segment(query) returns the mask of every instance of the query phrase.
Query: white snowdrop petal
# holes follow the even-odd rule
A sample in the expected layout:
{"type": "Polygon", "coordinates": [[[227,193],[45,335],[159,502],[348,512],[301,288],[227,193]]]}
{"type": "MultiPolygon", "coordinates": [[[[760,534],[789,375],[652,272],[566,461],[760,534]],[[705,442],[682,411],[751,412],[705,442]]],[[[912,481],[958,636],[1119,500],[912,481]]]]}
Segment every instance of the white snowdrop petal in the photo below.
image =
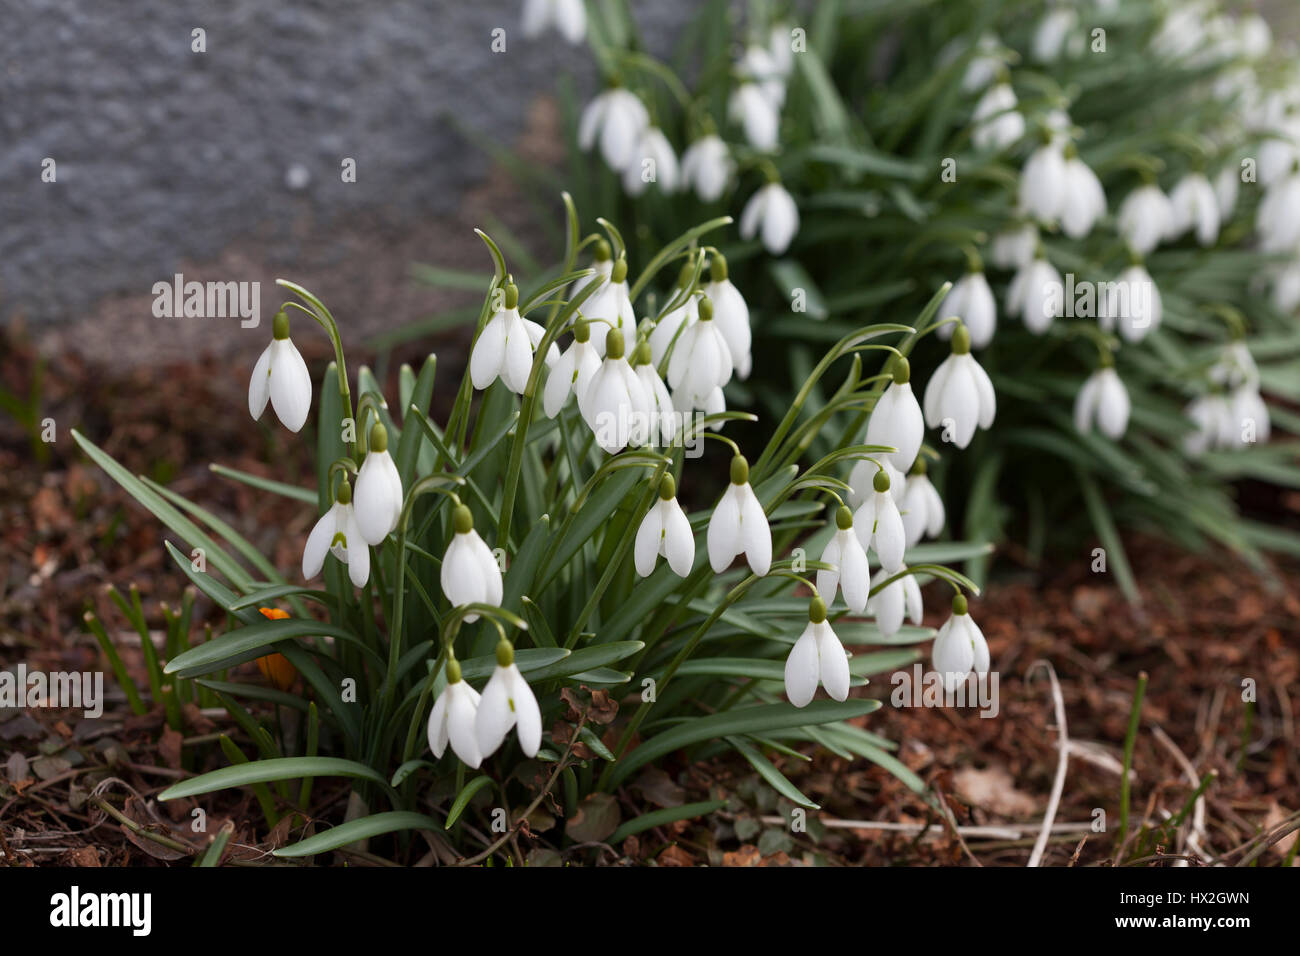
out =
{"type": "Polygon", "coordinates": [[[336,503],[314,524],[304,548],[302,563],[302,572],[304,579],[309,580],[316,577],[321,571],[335,534],[336,524],[340,506],[336,503]]]}
{"type": "Polygon", "coordinates": [[[491,756],[500,747],[516,720],[515,712],[511,706],[508,672],[498,665],[494,670],[482,693],[475,717],[475,736],[479,752],[484,757],[491,756]]]}
{"type": "Polygon", "coordinates": [[[634,542],[634,565],[639,576],[646,577],[653,573],[660,552],[661,538],[664,532],[663,519],[661,510],[657,503],[648,510],[639,527],[634,542]]]}
{"type": "Polygon", "coordinates": [[[271,342],[263,351],[255,364],[250,380],[248,396],[249,410],[253,420],[259,419],[263,413],[270,398],[270,369],[272,346],[271,342]]]}
{"type": "Polygon", "coordinates": [[[842,644],[827,621],[814,625],[816,635],[820,669],[820,681],[831,698],[838,701],[846,701],[850,687],[850,672],[848,658],[842,644]]]}
{"type": "Polygon", "coordinates": [[[662,552],[674,573],[684,578],[691,573],[695,559],[695,543],[689,520],[677,500],[673,499],[662,506],[664,518],[665,537],[662,552]]]}
{"type": "Polygon", "coordinates": [[[784,672],[785,689],[789,700],[796,707],[804,707],[813,700],[820,677],[819,647],[813,625],[809,623],[800,637],[796,642],[786,660],[784,672]]]}
{"type": "Polygon", "coordinates": [[[445,689],[435,701],[427,725],[427,735],[430,748],[435,758],[441,758],[445,752],[448,742],[446,718],[447,714],[448,693],[445,689]]]}
{"type": "Polygon", "coordinates": [[[539,705],[531,688],[518,670],[517,665],[513,664],[508,668],[509,687],[515,714],[516,731],[521,750],[530,759],[535,757],[540,748],[542,737],[542,722],[539,705]]]}
{"type": "Polygon", "coordinates": [[[707,548],[711,567],[715,573],[720,573],[728,567],[741,549],[740,540],[741,509],[737,494],[737,485],[729,485],[711,516],[706,535],[707,548]]]}
{"type": "Polygon", "coordinates": [[[765,576],[770,568],[772,552],[772,542],[770,528],[766,515],[761,504],[749,486],[745,485],[740,493],[741,543],[751,569],[757,576],[765,576]]]}
{"type": "Polygon", "coordinates": [[[290,339],[273,340],[269,380],[270,402],[282,424],[292,432],[299,432],[304,425],[310,411],[312,392],[311,378],[305,362],[290,339]]]}
{"type": "Polygon", "coordinates": [[[876,527],[873,539],[877,554],[884,568],[892,574],[901,569],[906,542],[902,520],[896,503],[889,493],[878,493],[876,507],[876,527]]]}
{"type": "Polygon", "coordinates": [[[448,687],[446,693],[450,695],[447,707],[447,734],[452,750],[462,762],[471,768],[476,768],[482,763],[482,755],[478,743],[475,725],[478,696],[463,680],[448,687]]]}
{"type": "Polygon", "coordinates": [[[499,374],[502,368],[506,334],[506,319],[504,313],[496,313],[491,317],[476,341],[471,352],[469,369],[472,383],[475,389],[483,390],[489,387],[499,374]]]}
{"type": "Polygon", "coordinates": [[[839,585],[840,574],[839,567],[841,559],[842,543],[842,535],[837,531],[831,538],[824,549],[819,559],[821,563],[831,565],[833,569],[817,569],[815,582],[818,593],[828,605],[833,602],[839,585]]]}

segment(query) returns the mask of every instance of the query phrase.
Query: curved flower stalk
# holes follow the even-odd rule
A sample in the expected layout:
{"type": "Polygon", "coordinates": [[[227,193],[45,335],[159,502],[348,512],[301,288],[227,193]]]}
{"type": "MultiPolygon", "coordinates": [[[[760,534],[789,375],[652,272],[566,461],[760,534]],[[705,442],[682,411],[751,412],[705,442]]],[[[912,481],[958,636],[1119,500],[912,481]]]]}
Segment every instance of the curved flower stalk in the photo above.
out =
{"type": "Polygon", "coordinates": [[[585,107],[579,122],[579,145],[585,151],[590,151],[598,142],[603,159],[612,170],[622,173],[636,158],[636,148],[642,133],[650,124],[649,112],[637,96],[624,88],[615,86],[600,93],[585,107]]]}
{"type": "Polygon", "coordinates": [[[347,566],[350,580],[355,587],[364,588],[370,576],[370,553],[357,522],[352,500],[352,487],[345,478],[339,487],[336,500],[325,514],[319,518],[309,534],[303,553],[302,572],[304,579],[311,580],[321,573],[327,554],[331,554],[339,561],[347,566]]]}
{"type": "Polygon", "coordinates": [[[403,504],[403,491],[401,479],[387,447],[387,431],[383,425],[377,422],[370,428],[368,450],[359,470],[355,488],[354,501],[355,524],[365,544],[378,545],[397,527],[403,504]]]}
{"type": "MultiPolygon", "coordinates": [[[[481,604],[500,607],[503,595],[503,580],[501,570],[496,557],[474,528],[472,512],[463,504],[457,504],[453,513],[453,536],[441,561],[440,584],[444,595],[454,607],[481,604]]],[[[463,618],[468,624],[478,619],[478,613],[467,613],[463,618]]]]}
{"type": "Polygon", "coordinates": [[[853,516],[853,525],[857,536],[863,548],[873,548],[885,571],[892,575],[902,568],[906,537],[901,515],[894,497],[890,492],[891,479],[883,469],[876,474],[873,483],[874,493],[865,500],[853,516]]]}
{"type": "Polygon", "coordinates": [[[936,671],[940,673],[945,687],[952,690],[973,671],[978,675],[988,674],[990,666],[990,657],[986,641],[980,629],[969,615],[967,599],[960,593],[954,596],[952,604],[952,615],[941,627],[934,641],[932,653],[932,662],[936,671]]]}
{"type": "Polygon", "coordinates": [[[651,399],[625,357],[623,334],[617,329],[610,329],[605,338],[605,356],[600,368],[591,377],[581,411],[599,446],[609,454],[616,454],[631,443],[634,438],[647,436],[651,412],[651,399]]]}
{"type": "Polygon", "coordinates": [[[820,597],[814,597],[810,604],[809,623],[787,657],[784,672],[784,679],[787,696],[793,706],[802,708],[812,701],[818,685],[822,685],[833,700],[842,701],[847,699],[851,680],[847,653],[827,620],[827,606],[820,597]]]}
{"type": "Polygon", "coordinates": [[[273,322],[273,340],[261,354],[255,365],[250,380],[248,396],[249,411],[255,421],[260,418],[269,402],[282,424],[292,432],[300,431],[305,422],[311,406],[312,386],[310,375],[305,362],[289,337],[289,318],[282,309],[275,316],[273,322]]]}
{"type": "Polygon", "coordinates": [[[755,576],[765,576],[771,567],[772,553],[772,538],[767,516],[749,484],[749,467],[746,459],[738,453],[732,460],[730,468],[730,483],[711,516],[707,532],[707,545],[711,567],[715,573],[720,573],[728,567],[735,558],[743,554],[755,576]]]}
{"type": "Polygon", "coordinates": [[[1100,432],[1112,440],[1117,441],[1122,438],[1127,428],[1130,409],[1130,400],[1127,390],[1112,365],[1104,365],[1087,379],[1077,395],[1074,410],[1075,427],[1082,433],[1087,433],[1095,426],[1100,432]]]}
{"type": "Polygon", "coordinates": [[[675,575],[685,579],[693,568],[695,557],[694,535],[687,517],[676,497],[676,485],[672,476],[666,473],[660,481],[657,500],[646,513],[637,531],[634,550],[636,572],[642,577],[647,577],[654,572],[658,557],[663,556],[675,575]]]}
{"type": "Polygon", "coordinates": [[[581,409],[591,380],[602,364],[591,337],[590,324],[580,316],[574,323],[574,338],[570,345],[561,355],[550,371],[543,392],[543,409],[548,418],[555,418],[565,405],[571,395],[576,396],[581,409]]]}
{"type": "Polygon", "coordinates": [[[449,742],[452,750],[463,763],[472,769],[479,768],[483,758],[476,726],[481,697],[463,678],[460,663],[453,657],[449,657],[446,664],[447,686],[435,701],[428,720],[427,733],[430,749],[435,757],[442,758],[449,742]]]}
{"type": "Polygon", "coordinates": [[[929,479],[924,457],[918,457],[907,478],[905,488],[899,501],[899,507],[904,527],[906,547],[911,549],[925,537],[935,538],[942,532],[946,516],[943,501],[929,479]]]}
{"type": "Polygon", "coordinates": [[[586,36],[586,8],[583,0],[525,0],[522,21],[522,29],[525,37],[536,38],[549,29],[553,29],[572,45],[580,44],[586,36]]]}
{"type": "Polygon", "coordinates": [[[866,434],[866,444],[893,447],[896,451],[883,454],[899,472],[905,472],[917,458],[924,435],[925,424],[921,408],[910,385],[910,363],[906,358],[898,357],[893,360],[893,378],[883,393],[877,400],[868,422],[866,434]]]}
{"type": "Polygon", "coordinates": [[[694,189],[697,196],[704,202],[715,202],[721,198],[735,173],[735,163],[725,142],[715,133],[708,133],[693,142],[682,155],[681,166],[681,179],[684,187],[694,189]]]}
{"type": "Polygon", "coordinates": [[[970,336],[963,326],[959,326],[952,336],[952,352],[933,374],[926,388],[923,405],[927,425],[932,428],[944,428],[944,440],[950,440],[959,448],[967,448],[977,426],[985,430],[992,426],[996,412],[996,395],[988,376],[970,353],[970,336]]]}
{"type": "Polygon", "coordinates": [[[475,719],[475,730],[479,751],[483,758],[489,757],[499,749],[512,729],[516,730],[521,751],[528,758],[534,758],[540,749],[542,734],[541,712],[536,697],[516,665],[513,645],[503,638],[496,648],[496,666],[479,699],[475,719]]]}
{"type": "Polygon", "coordinates": [[[714,320],[727,346],[737,379],[744,380],[749,376],[752,366],[752,336],[748,306],[743,296],[730,280],[726,259],[719,253],[714,253],[710,268],[710,281],[703,287],[703,293],[712,303],[714,320]]]}
{"type": "MultiPolygon", "coordinates": [[[[995,298],[983,271],[974,266],[954,284],[940,308],[940,315],[959,317],[970,332],[972,348],[983,349],[992,341],[996,329],[997,311],[995,298]]],[[[945,341],[952,336],[952,324],[939,325],[936,334],[945,341]]],[[[1034,239],[1037,244],[1037,231],[1031,226],[1027,226],[1034,239]]],[[[1032,249],[1026,263],[1034,261],[1032,249]]],[[[1008,251],[1008,255],[1017,255],[1012,251],[1008,251]]]]}
{"type": "Polygon", "coordinates": [[[773,181],[760,188],[748,201],[741,215],[740,232],[742,238],[749,239],[759,236],[765,248],[771,255],[782,255],[788,248],[799,228],[799,213],[793,198],[781,183],[773,181]]]}
{"type": "Polygon", "coordinates": [[[722,332],[713,320],[713,303],[705,296],[698,301],[698,319],[682,331],[672,349],[667,372],[668,384],[673,390],[673,406],[683,412],[706,407],[709,397],[729,382],[733,371],[732,355],[722,332]]]}
{"type": "Polygon", "coordinates": [[[852,509],[841,504],[836,513],[836,531],[821,555],[820,562],[830,565],[831,569],[818,569],[816,579],[817,592],[833,603],[837,590],[842,591],[846,607],[857,613],[863,613],[866,609],[870,591],[870,573],[866,551],[854,530],[854,519],[852,509]]]}

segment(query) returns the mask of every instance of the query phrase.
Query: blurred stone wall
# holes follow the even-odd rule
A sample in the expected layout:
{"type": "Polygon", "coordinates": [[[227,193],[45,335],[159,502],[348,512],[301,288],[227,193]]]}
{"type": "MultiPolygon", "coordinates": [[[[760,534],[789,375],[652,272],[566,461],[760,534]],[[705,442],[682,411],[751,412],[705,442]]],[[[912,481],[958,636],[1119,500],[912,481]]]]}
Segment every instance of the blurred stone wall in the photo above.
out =
{"type": "MultiPolygon", "coordinates": [[[[554,90],[557,70],[573,70],[583,90],[590,90],[594,72],[586,48],[570,48],[555,36],[526,41],[519,30],[519,0],[129,0],[4,0],[0,32],[0,323],[21,316],[34,328],[98,315],[109,348],[121,323],[146,320],[152,284],[185,269],[187,280],[270,280],[277,269],[315,280],[354,310],[383,313],[381,325],[414,317],[428,306],[379,285],[405,283],[410,262],[483,254],[460,214],[470,189],[481,188],[489,164],[480,150],[467,144],[450,117],[505,145],[515,145],[531,123],[537,147],[555,146],[555,111],[538,107],[538,95],[554,90]],[[493,29],[505,28],[506,53],[491,51],[493,29]],[[345,157],[356,162],[356,183],[340,179],[345,157]],[[194,29],[203,29],[206,52],[195,52],[194,29]],[[57,181],[41,181],[50,159],[57,181]]],[[[637,17],[651,47],[670,46],[691,5],[683,0],[638,4],[637,17]]],[[[84,349],[89,328],[66,343],[84,349]]]]}

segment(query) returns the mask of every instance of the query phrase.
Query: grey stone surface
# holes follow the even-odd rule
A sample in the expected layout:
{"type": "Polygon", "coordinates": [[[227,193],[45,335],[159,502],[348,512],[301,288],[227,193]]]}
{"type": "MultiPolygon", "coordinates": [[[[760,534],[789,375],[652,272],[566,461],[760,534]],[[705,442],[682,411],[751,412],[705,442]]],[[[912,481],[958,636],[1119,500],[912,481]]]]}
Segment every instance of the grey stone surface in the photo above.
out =
{"type": "MultiPolygon", "coordinates": [[[[136,312],[154,283],[196,263],[219,272],[194,278],[251,279],[283,265],[326,274],[342,259],[391,253],[427,224],[454,216],[467,189],[483,180],[489,162],[458,133],[449,115],[503,144],[512,144],[535,98],[553,90],[556,70],[572,70],[586,91],[595,76],[587,48],[571,48],[555,37],[527,42],[520,32],[518,0],[206,0],[4,0],[0,36],[0,322],[20,314],[36,327],[84,316],[106,297],[129,297],[136,312]],[[357,182],[340,181],[344,156],[357,160],[357,182]],[[493,28],[506,28],[507,53],[491,52],[493,28]],[[56,162],[57,183],[41,182],[42,160],[56,162]],[[206,30],[206,53],[191,51],[194,28],[206,30]]],[[[670,45],[690,4],[660,1],[638,4],[636,15],[651,45],[670,45]]]]}

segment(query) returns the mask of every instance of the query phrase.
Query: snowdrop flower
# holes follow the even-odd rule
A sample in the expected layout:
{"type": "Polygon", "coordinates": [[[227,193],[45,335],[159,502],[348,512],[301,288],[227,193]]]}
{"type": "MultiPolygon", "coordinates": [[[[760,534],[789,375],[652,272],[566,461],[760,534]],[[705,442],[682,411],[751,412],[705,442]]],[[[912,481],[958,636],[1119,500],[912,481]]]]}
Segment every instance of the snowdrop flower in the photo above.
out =
{"type": "Polygon", "coordinates": [[[1248,384],[1235,388],[1230,397],[1229,404],[1232,426],[1232,436],[1231,447],[1243,447],[1255,443],[1266,443],[1270,437],[1271,425],[1268,409],[1256,386],[1248,384]]]}
{"type": "Polygon", "coordinates": [[[354,510],[357,528],[365,544],[378,545],[397,527],[403,505],[404,494],[400,477],[387,448],[387,431],[381,423],[370,426],[368,450],[359,470],[354,491],[354,510]]]}
{"type": "Polygon", "coordinates": [[[739,231],[742,239],[751,239],[757,235],[761,236],[762,243],[771,255],[781,255],[786,251],[799,229],[800,217],[794,200],[786,189],[778,182],[770,182],[758,190],[747,202],[741,216],[739,231]]]}
{"type": "Polygon", "coordinates": [[[312,382],[305,362],[289,337],[289,319],[285,312],[279,311],[273,319],[273,340],[261,354],[255,365],[250,381],[248,396],[249,411],[255,421],[261,417],[269,401],[282,424],[295,434],[303,427],[310,409],[312,394],[312,382]]]}
{"type": "MultiPolygon", "coordinates": [[[[991,342],[996,328],[997,314],[996,302],[988,282],[977,263],[973,263],[972,268],[953,285],[940,308],[939,314],[945,317],[955,316],[961,319],[969,331],[973,348],[982,349],[991,342]]],[[[938,327],[937,334],[943,341],[951,338],[953,327],[950,323],[938,327]]],[[[1034,236],[1037,242],[1037,231],[1030,226],[1034,236]]],[[[1028,261],[1032,261],[1033,250],[1028,261]]]]}
{"type": "Polygon", "coordinates": [[[744,554],[751,570],[757,576],[765,576],[770,569],[772,549],[771,531],[766,514],[749,483],[749,467],[745,458],[738,454],[732,459],[730,470],[730,483],[710,518],[706,538],[710,564],[715,573],[722,573],[738,555],[744,554]]]}
{"type": "Polygon", "coordinates": [[[1154,250],[1159,243],[1168,236],[1173,226],[1173,209],[1168,199],[1155,183],[1146,183],[1127,195],[1118,212],[1118,229],[1134,252],[1144,257],[1154,250]]]}
{"type": "Polygon", "coordinates": [[[1038,147],[1027,161],[1022,171],[1019,189],[1019,206],[1024,212],[1045,223],[1055,223],[1060,215],[1068,186],[1066,162],[1061,146],[1053,139],[1038,147]]]}
{"type": "Polygon", "coordinates": [[[892,575],[901,569],[905,547],[905,532],[900,512],[893,496],[890,492],[891,480],[888,474],[881,469],[876,475],[873,481],[874,492],[860,505],[853,517],[854,529],[863,548],[873,548],[884,569],[892,575]]]}
{"type": "MultiPolygon", "coordinates": [[[[737,71],[742,79],[757,86],[773,109],[778,112],[784,104],[786,92],[786,78],[790,71],[789,67],[784,68],[773,51],[760,45],[754,44],[748,47],[737,66],[737,71]]],[[[791,68],[793,64],[793,50],[788,58],[791,68]]]]}
{"type": "Polygon", "coordinates": [[[1289,120],[1285,125],[1292,127],[1292,131],[1281,136],[1270,136],[1258,147],[1258,161],[1256,169],[1258,184],[1268,187],[1272,187],[1289,175],[1300,156],[1300,151],[1297,147],[1294,125],[1289,120]]]}
{"type": "Polygon", "coordinates": [[[571,284],[568,293],[570,299],[574,298],[585,287],[592,282],[598,282],[607,281],[611,274],[613,266],[612,252],[609,244],[604,238],[598,238],[593,245],[593,259],[590,268],[594,270],[592,274],[581,276],[571,284]]]}
{"type": "Polygon", "coordinates": [[[1114,441],[1118,441],[1126,431],[1131,406],[1128,392],[1112,365],[1106,365],[1089,376],[1077,395],[1074,407],[1074,420],[1076,429],[1081,433],[1088,433],[1095,425],[1100,432],[1114,441]]]}
{"type": "Polygon", "coordinates": [[[1207,178],[1200,172],[1188,173],[1174,188],[1168,196],[1172,212],[1170,232],[1167,236],[1171,239],[1177,238],[1194,228],[1197,240],[1203,246],[1211,246],[1217,241],[1220,224],[1219,205],[1215,190],[1207,178]]]}
{"type": "Polygon", "coordinates": [[[792,29],[788,23],[774,23],[770,29],[767,49],[770,53],[772,62],[778,75],[787,79],[794,68],[794,35],[792,29]]]}
{"type": "Polygon", "coordinates": [[[721,331],[713,320],[713,305],[708,296],[699,299],[697,320],[683,330],[672,350],[667,371],[668,383],[673,389],[675,407],[683,411],[703,408],[709,395],[729,382],[733,369],[731,353],[721,331]]]}
{"type": "Polygon", "coordinates": [[[1071,239],[1082,239],[1090,233],[1096,221],[1105,214],[1107,206],[1104,190],[1095,174],[1078,156],[1072,143],[1065,151],[1065,192],[1061,199],[1060,214],[1062,231],[1071,239]]]}
{"type": "Polygon", "coordinates": [[[1033,223],[1026,222],[1022,225],[1006,229],[993,237],[990,247],[989,258],[997,268],[1008,271],[1018,269],[1032,261],[1040,244],[1038,229],[1033,223]]]}
{"type": "Polygon", "coordinates": [[[905,532],[905,543],[907,548],[913,547],[925,536],[935,538],[941,533],[945,522],[945,508],[942,500],[927,475],[927,468],[924,458],[918,457],[907,479],[899,505],[905,532]]]}
{"type": "Polygon", "coordinates": [[[1215,178],[1213,185],[1221,223],[1225,223],[1232,218],[1238,199],[1240,183],[1240,175],[1237,167],[1230,165],[1224,167],[1215,178]]]}
{"type": "Polygon", "coordinates": [[[658,499],[647,512],[638,529],[634,544],[634,565],[639,576],[647,577],[654,572],[658,556],[664,556],[674,574],[685,579],[691,572],[695,557],[695,540],[689,521],[676,497],[675,481],[670,474],[665,474],[660,482],[658,499]]]}
{"type": "Polygon", "coordinates": [[[1293,313],[1300,304],[1300,262],[1294,262],[1273,271],[1271,278],[1271,301],[1275,309],[1285,314],[1293,313]]]}
{"type": "Polygon", "coordinates": [[[683,186],[694,189],[698,197],[705,202],[716,202],[722,195],[735,170],[735,164],[724,141],[714,133],[710,133],[693,142],[681,157],[681,177],[683,186]]]}
{"type": "MultiPolygon", "coordinates": [[[[583,313],[591,319],[601,319],[607,321],[611,327],[625,334],[630,334],[636,326],[635,313],[631,302],[627,278],[627,260],[621,255],[611,266],[608,282],[585,302],[583,313]]],[[[605,357],[605,337],[598,337],[594,340],[598,356],[605,357]]]]}
{"type": "Polygon", "coordinates": [[[555,418],[572,394],[577,396],[580,408],[585,398],[586,392],[592,378],[601,365],[601,360],[591,340],[590,325],[586,319],[579,317],[574,324],[574,339],[551,369],[543,391],[543,409],[548,418],[555,418]]]}
{"type": "Polygon", "coordinates": [[[1078,45],[1072,43],[1067,46],[1067,41],[1077,25],[1077,12],[1067,7],[1057,6],[1049,9],[1040,22],[1034,34],[1031,47],[1032,56],[1037,62],[1046,63],[1057,61],[1064,50],[1074,56],[1073,46],[1078,45]]]}
{"type": "Polygon", "coordinates": [[[623,174],[624,192],[631,196],[640,196],[651,182],[655,184],[663,194],[671,194],[677,190],[679,177],[678,161],[671,145],[660,129],[649,125],[641,133],[634,151],[634,159],[626,167],[623,174]]]}
{"type": "Polygon", "coordinates": [[[850,686],[850,672],[847,653],[826,619],[827,613],[825,602],[818,596],[810,604],[809,623],[789,654],[785,665],[784,676],[787,696],[793,706],[802,708],[812,701],[819,682],[833,700],[842,701],[847,699],[850,686]]]}
{"type": "MultiPolygon", "coordinates": [[[[973,93],[984,89],[994,82],[1000,70],[1005,68],[1004,56],[1001,43],[996,36],[986,33],[977,41],[975,53],[967,65],[962,81],[963,92],[973,93]]],[[[957,56],[961,41],[956,39],[953,45],[941,52],[940,60],[942,66],[957,56]]]]}
{"type": "MultiPolygon", "coordinates": [[[[654,325],[648,339],[653,359],[656,365],[662,362],[667,355],[669,349],[678,337],[679,331],[693,324],[698,318],[698,305],[701,293],[694,288],[680,304],[666,312],[654,325]]],[[[694,269],[689,263],[682,267],[678,280],[677,289],[671,297],[672,301],[677,301],[682,293],[694,280],[694,269]]]]}
{"type": "Polygon", "coordinates": [[[866,458],[858,460],[851,471],[849,482],[850,486],[849,503],[855,509],[875,494],[875,475],[882,470],[889,478],[889,493],[897,501],[901,501],[907,480],[906,475],[894,466],[887,456],[878,456],[874,459],[866,458]]]}
{"type": "MultiPolygon", "coordinates": [[[[444,595],[454,608],[473,604],[482,604],[499,607],[503,597],[503,577],[497,558],[474,528],[472,512],[465,504],[457,504],[453,512],[453,536],[443,557],[440,575],[440,584],[444,595]]],[[[464,621],[468,623],[478,620],[479,614],[469,613],[464,616],[464,621]]]]}
{"type": "Polygon", "coordinates": [[[1268,22],[1261,16],[1255,13],[1249,13],[1235,20],[1236,32],[1235,38],[1237,50],[1248,59],[1255,60],[1263,58],[1269,51],[1272,45],[1272,33],[1268,22]]]}
{"type": "Polygon", "coordinates": [[[1271,253],[1292,252],[1300,245],[1300,171],[1293,170],[1291,174],[1269,186],[1259,204],[1256,224],[1260,239],[1260,250],[1271,253]]]}
{"type": "Polygon", "coordinates": [[[1183,451],[1192,456],[1196,456],[1215,448],[1226,448],[1234,444],[1236,436],[1232,410],[1224,395],[1217,393],[1211,393],[1194,399],[1187,407],[1184,412],[1195,430],[1183,438],[1183,451]]]}
{"type": "Polygon", "coordinates": [[[535,38],[549,28],[555,29],[572,46],[582,42],[586,33],[586,12],[584,0],[524,0],[522,27],[525,38],[535,38]]]}
{"type": "Polygon", "coordinates": [[[449,742],[453,751],[460,760],[472,769],[479,767],[483,759],[476,729],[476,714],[481,696],[463,679],[460,664],[453,656],[446,663],[448,685],[434,703],[429,720],[427,730],[429,744],[435,758],[443,757],[449,742]]]}
{"type": "Polygon", "coordinates": [[[1010,84],[1004,80],[989,88],[977,103],[972,118],[972,141],[978,151],[1002,151],[1019,142],[1025,133],[1025,121],[1023,115],[1017,111],[1018,100],[1010,84]]]}
{"type": "Polygon", "coordinates": [[[644,431],[634,437],[634,443],[645,444],[661,443],[665,447],[671,446],[677,430],[677,415],[673,401],[653,362],[651,348],[648,342],[640,342],[634,354],[633,370],[647,398],[650,415],[644,431]]]}
{"type": "MultiPolygon", "coordinates": [[[[503,307],[494,312],[475,341],[471,352],[469,370],[473,387],[480,390],[488,388],[498,377],[510,391],[520,395],[525,391],[532,369],[535,346],[540,343],[544,331],[541,326],[522,317],[518,310],[518,288],[508,279],[503,288],[503,307]]],[[[552,342],[552,349],[548,351],[547,365],[558,359],[558,351],[552,342]]]]}
{"type": "Polygon", "coordinates": [[[774,105],[760,84],[750,81],[743,81],[733,90],[728,103],[728,115],[731,121],[740,125],[749,144],[761,152],[774,152],[779,146],[779,107],[774,105]]]}
{"type": "Polygon", "coordinates": [[[597,95],[584,109],[579,124],[579,145],[585,151],[591,150],[598,140],[602,156],[609,167],[617,172],[623,172],[636,158],[636,148],[643,130],[651,124],[647,109],[636,95],[621,87],[613,87],[597,95]]]}
{"type": "Polygon", "coordinates": [[[339,488],[337,498],[328,511],[320,517],[310,532],[303,552],[302,571],[305,580],[313,579],[321,573],[326,555],[330,554],[347,566],[350,580],[358,588],[364,588],[369,578],[370,564],[370,552],[357,525],[352,499],[351,486],[345,478],[339,488]]]}
{"type": "Polygon", "coordinates": [[[833,566],[833,570],[817,570],[816,589],[824,599],[833,602],[837,591],[842,590],[845,603],[854,612],[861,613],[865,611],[870,591],[870,572],[866,552],[855,531],[853,513],[849,507],[841,505],[836,514],[836,531],[821,554],[820,561],[833,566]]]}
{"type": "Polygon", "coordinates": [[[1163,313],[1162,299],[1154,281],[1143,265],[1136,262],[1121,273],[1112,285],[1108,294],[1099,294],[1097,308],[1099,325],[1105,331],[1113,331],[1117,323],[1120,335],[1126,342],[1138,342],[1161,324],[1163,313]]]}
{"type": "Polygon", "coordinates": [[[950,690],[966,680],[967,676],[972,670],[978,675],[986,675],[990,666],[990,657],[986,641],[981,631],[969,615],[966,597],[959,594],[954,597],[952,605],[953,614],[939,629],[932,648],[932,663],[935,670],[942,675],[944,686],[950,690]]]}
{"type": "Polygon", "coordinates": [[[612,328],[607,334],[604,360],[589,382],[584,401],[579,407],[598,444],[607,453],[616,454],[636,438],[648,434],[646,423],[650,421],[651,400],[626,358],[623,333],[612,328]]]}
{"type": "Polygon", "coordinates": [[[1226,346],[1220,358],[1208,371],[1208,377],[1212,383],[1230,388],[1235,388],[1244,384],[1250,384],[1258,387],[1260,380],[1258,368],[1245,343],[1239,340],[1235,340],[1226,346]]]}
{"type": "Polygon", "coordinates": [[[509,641],[502,639],[496,649],[497,664],[478,702],[475,724],[475,731],[480,752],[485,759],[501,746],[510,730],[515,729],[522,753],[529,758],[535,757],[540,747],[542,734],[540,709],[534,694],[515,663],[514,648],[509,641]]]}
{"type": "Polygon", "coordinates": [[[1062,313],[1064,306],[1064,280],[1058,271],[1046,261],[1040,246],[1037,256],[1018,271],[1008,286],[1007,311],[1013,316],[1019,316],[1030,331],[1038,335],[1043,334],[1062,313]]]}
{"type": "MultiPolygon", "coordinates": [[[[905,617],[910,619],[914,625],[921,625],[923,617],[923,603],[919,585],[914,575],[905,574],[882,588],[870,599],[868,610],[875,618],[879,630],[887,638],[897,634],[903,624],[905,617]]],[[[890,578],[907,570],[906,565],[901,565],[897,572],[890,573],[881,568],[873,586],[878,587],[890,578]]]]}
{"type": "Polygon", "coordinates": [[[916,459],[923,439],[925,426],[921,409],[910,384],[910,364],[906,358],[897,355],[893,361],[893,380],[878,398],[868,421],[865,444],[894,447],[897,451],[880,454],[888,459],[901,471],[908,469],[916,459]]]}
{"type": "Polygon", "coordinates": [[[743,296],[729,279],[726,259],[720,254],[714,254],[711,265],[711,281],[704,286],[703,293],[712,301],[714,320],[729,350],[737,377],[742,380],[748,377],[752,367],[752,338],[748,306],[743,296]]]}
{"type": "Polygon", "coordinates": [[[970,337],[964,327],[959,327],[952,337],[952,353],[936,370],[928,382],[923,401],[923,408],[928,427],[943,427],[945,441],[950,439],[962,450],[968,446],[977,426],[986,430],[992,425],[996,412],[996,397],[988,375],[970,354],[970,337]]]}

